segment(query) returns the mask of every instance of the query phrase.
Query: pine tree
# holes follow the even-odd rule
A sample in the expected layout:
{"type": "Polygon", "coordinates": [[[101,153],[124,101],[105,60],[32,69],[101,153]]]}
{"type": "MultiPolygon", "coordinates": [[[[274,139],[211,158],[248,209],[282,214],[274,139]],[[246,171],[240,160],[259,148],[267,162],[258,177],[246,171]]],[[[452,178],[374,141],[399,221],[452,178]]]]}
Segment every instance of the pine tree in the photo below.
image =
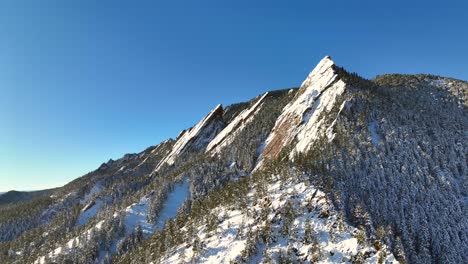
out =
{"type": "Polygon", "coordinates": [[[202,249],[202,244],[197,234],[194,239],[192,248],[193,252],[192,262],[194,262],[197,258],[200,253],[201,253],[202,249]]]}
{"type": "Polygon", "coordinates": [[[136,232],[135,230],[136,236],[136,242],[138,243],[142,241],[143,241],[144,237],[142,228],[140,224],[138,224],[136,228],[136,232]]]}
{"type": "Polygon", "coordinates": [[[185,258],[186,260],[186,257],[185,248],[181,248],[183,249],[180,249],[179,258],[181,262],[182,263],[186,263],[185,258]]]}
{"type": "Polygon", "coordinates": [[[247,261],[251,255],[255,254],[256,248],[256,236],[255,231],[254,233],[250,227],[247,233],[247,238],[246,245],[244,249],[241,254],[241,257],[244,262],[248,262],[247,261]]]}
{"type": "Polygon", "coordinates": [[[397,237],[394,243],[394,247],[393,252],[396,259],[401,263],[406,263],[405,259],[405,255],[401,239],[400,237],[397,237]]]}
{"type": "Polygon", "coordinates": [[[305,222],[304,233],[304,240],[306,244],[309,244],[313,242],[315,238],[315,236],[311,226],[310,220],[308,217],[305,222]]]}
{"type": "Polygon", "coordinates": [[[286,204],[284,209],[283,212],[284,217],[283,218],[283,223],[281,231],[282,231],[283,236],[285,236],[289,235],[291,225],[295,218],[295,215],[292,201],[290,199],[286,204]]]}
{"type": "Polygon", "coordinates": [[[323,256],[321,248],[317,237],[316,236],[312,236],[312,240],[310,244],[310,247],[308,251],[308,259],[313,263],[317,262],[321,260],[323,256]]]}
{"type": "Polygon", "coordinates": [[[261,229],[260,233],[260,237],[263,243],[267,244],[271,244],[273,242],[273,238],[271,222],[268,219],[265,223],[265,224],[261,229]]]}
{"type": "Polygon", "coordinates": [[[279,253],[279,257],[278,260],[279,264],[290,264],[294,263],[289,254],[289,251],[287,251],[283,249],[281,249],[279,253]]]}

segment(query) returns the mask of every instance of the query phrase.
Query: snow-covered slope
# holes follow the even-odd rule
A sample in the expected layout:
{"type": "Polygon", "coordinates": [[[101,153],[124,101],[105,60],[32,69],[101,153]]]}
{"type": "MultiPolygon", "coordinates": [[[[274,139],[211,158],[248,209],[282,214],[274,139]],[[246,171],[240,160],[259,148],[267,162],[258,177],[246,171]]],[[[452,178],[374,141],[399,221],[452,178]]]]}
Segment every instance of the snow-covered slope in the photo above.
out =
{"type": "Polygon", "coordinates": [[[65,245],[57,247],[57,248],[47,254],[47,256],[42,256],[37,259],[34,263],[35,264],[45,264],[50,262],[46,259],[52,260],[55,258],[60,255],[66,254],[72,251],[77,247],[80,247],[81,244],[85,243],[90,240],[93,239],[92,234],[95,230],[100,230],[105,222],[106,221],[102,220],[79,236],[73,238],[68,241],[65,245]]]}
{"type": "Polygon", "coordinates": [[[81,226],[86,225],[90,218],[91,218],[97,215],[98,211],[103,207],[104,203],[105,202],[101,199],[96,199],[96,200],[89,203],[82,209],[80,214],[78,217],[76,225],[81,226]]]}
{"type": "Polygon", "coordinates": [[[174,164],[175,160],[179,156],[190,147],[199,150],[203,149],[218,133],[222,129],[223,125],[222,119],[223,109],[221,105],[218,105],[206,116],[196,125],[187,131],[183,131],[179,136],[171,151],[157,166],[156,170],[159,170],[162,166],[166,164],[170,165],[174,164]]]}
{"type": "Polygon", "coordinates": [[[148,197],[143,197],[139,202],[132,205],[126,208],[125,213],[125,224],[127,232],[130,233],[139,225],[140,225],[145,236],[149,236],[157,228],[162,228],[167,220],[173,218],[177,213],[177,211],[181,206],[185,200],[189,199],[189,184],[186,178],[182,183],[176,184],[173,191],[169,194],[165,203],[161,211],[158,216],[156,224],[149,223],[148,218],[148,211],[149,201],[148,197]]]}
{"type": "MultiPolygon", "coordinates": [[[[150,223],[148,219],[149,197],[145,196],[136,203],[129,206],[122,212],[117,212],[112,215],[114,219],[100,220],[96,225],[92,226],[79,235],[71,239],[63,245],[59,246],[44,256],[39,257],[34,263],[41,264],[48,263],[47,259],[54,260],[61,255],[66,255],[74,251],[95,238],[94,233],[113,220],[123,217],[123,224],[127,235],[131,234],[140,226],[144,237],[148,237],[158,228],[162,228],[167,220],[176,216],[178,210],[181,206],[189,197],[189,184],[187,178],[181,183],[176,184],[173,191],[169,194],[159,215],[155,224],[150,223]]],[[[95,206],[102,207],[103,201],[99,200],[91,205],[85,207],[77,222],[79,226],[84,225],[92,217],[96,215],[98,208],[94,209],[95,206]]],[[[107,241],[111,244],[110,253],[114,255],[118,242],[124,240],[125,237],[117,238],[113,241],[107,241]]]]}
{"type": "Polygon", "coordinates": [[[161,229],[164,225],[168,219],[172,219],[177,215],[178,209],[182,206],[184,202],[190,198],[189,187],[189,183],[187,178],[181,184],[177,184],[174,189],[169,195],[165,203],[163,208],[160,212],[156,224],[156,226],[161,229]]]}
{"type": "Polygon", "coordinates": [[[263,202],[250,204],[247,211],[228,207],[219,207],[214,209],[218,218],[218,223],[214,231],[208,231],[206,224],[195,228],[196,235],[202,243],[196,247],[198,251],[194,252],[194,246],[196,242],[183,244],[169,250],[162,263],[228,263],[232,261],[239,263],[278,263],[281,255],[291,261],[282,263],[350,263],[361,260],[365,263],[378,263],[379,258],[386,263],[398,263],[385,245],[380,243],[372,245],[363,232],[344,222],[324,193],[312,186],[308,186],[301,182],[285,182],[278,180],[266,186],[267,194],[261,198],[255,197],[255,190],[251,191],[248,196],[252,201],[259,200],[263,202]],[[292,214],[289,233],[285,235],[284,226],[288,214],[292,214]],[[261,238],[271,236],[266,242],[261,238]]]}
{"type": "Polygon", "coordinates": [[[323,127],[324,120],[322,114],[330,112],[337,102],[337,97],[344,93],[346,85],[339,77],[334,68],[334,63],[329,56],[322,59],[302,84],[295,98],[283,110],[266,142],[258,163],[257,168],[261,167],[265,160],[276,157],[284,147],[297,140],[293,148],[292,153],[297,152],[304,152],[308,150],[316,139],[326,131],[327,127],[323,127]]]}
{"type": "Polygon", "coordinates": [[[268,91],[258,99],[256,103],[249,108],[244,110],[235,117],[234,120],[227,125],[208,145],[206,149],[206,153],[212,151],[213,155],[218,152],[232,141],[232,139],[236,134],[239,131],[248,123],[252,121],[256,111],[260,108],[265,98],[268,94],[268,91]]]}

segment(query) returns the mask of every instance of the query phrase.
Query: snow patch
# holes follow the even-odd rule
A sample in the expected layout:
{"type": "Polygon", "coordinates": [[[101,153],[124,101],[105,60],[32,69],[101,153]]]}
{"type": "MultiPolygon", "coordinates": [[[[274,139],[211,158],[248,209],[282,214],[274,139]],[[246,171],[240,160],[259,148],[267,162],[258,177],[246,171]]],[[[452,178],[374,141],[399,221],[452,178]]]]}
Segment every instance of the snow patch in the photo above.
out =
{"type": "Polygon", "coordinates": [[[231,163],[228,167],[229,170],[234,170],[232,169],[236,166],[236,162],[235,161],[231,163]]]}
{"type": "Polygon", "coordinates": [[[139,202],[132,205],[126,208],[125,224],[127,233],[132,233],[139,224],[142,228],[143,232],[146,238],[154,232],[156,228],[162,228],[167,220],[172,218],[176,216],[178,210],[185,200],[189,199],[189,185],[188,180],[184,180],[181,184],[176,184],[173,191],[169,194],[165,203],[160,213],[157,221],[155,225],[148,222],[148,212],[149,198],[147,197],[142,198],[139,202]]]}
{"type": "Polygon", "coordinates": [[[91,203],[90,203],[83,208],[82,211],[78,217],[76,225],[78,226],[82,226],[87,224],[90,218],[96,216],[99,210],[104,204],[104,203],[101,199],[97,199],[97,200],[91,203]]]}
{"type": "Polygon", "coordinates": [[[438,79],[436,80],[430,80],[429,83],[434,86],[438,87],[442,87],[447,86],[447,84],[444,80],[438,79]]]}
{"type": "Polygon", "coordinates": [[[125,212],[126,216],[124,221],[127,233],[132,233],[139,224],[142,228],[143,233],[146,237],[153,233],[155,229],[154,225],[148,222],[148,210],[149,200],[146,196],[139,201],[139,202],[132,205],[126,208],[125,212]]]}
{"type": "Polygon", "coordinates": [[[166,201],[164,206],[159,215],[156,226],[161,229],[164,225],[167,220],[174,218],[177,214],[178,210],[187,199],[189,199],[190,194],[189,189],[189,183],[187,178],[181,184],[177,184],[174,189],[169,195],[166,201]]]}
{"type": "Polygon", "coordinates": [[[382,140],[380,136],[377,132],[377,127],[378,123],[375,119],[374,121],[370,122],[368,126],[368,130],[371,136],[371,138],[373,145],[378,146],[381,141],[382,140]]]}
{"type": "Polygon", "coordinates": [[[326,133],[327,139],[328,137],[328,142],[332,142],[336,135],[337,134],[333,132],[334,127],[337,121],[338,117],[347,104],[348,101],[344,101],[340,107],[340,109],[337,116],[333,121],[331,125],[327,128],[326,133]]]}

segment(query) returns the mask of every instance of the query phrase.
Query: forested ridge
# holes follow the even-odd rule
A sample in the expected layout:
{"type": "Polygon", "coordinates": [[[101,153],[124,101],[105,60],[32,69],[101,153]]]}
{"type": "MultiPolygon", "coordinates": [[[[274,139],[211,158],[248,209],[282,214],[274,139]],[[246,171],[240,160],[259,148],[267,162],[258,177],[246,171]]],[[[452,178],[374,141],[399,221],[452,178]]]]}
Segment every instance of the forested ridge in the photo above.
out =
{"type": "Polygon", "coordinates": [[[170,263],[226,262],[237,263],[318,263],[333,262],[366,263],[467,263],[468,237],[468,169],[467,161],[468,123],[468,82],[426,74],[414,75],[387,74],[368,80],[337,66],[326,56],[298,88],[273,91],[255,97],[251,101],[215,108],[201,121],[178,136],[136,153],[103,163],[100,167],[62,187],[34,196],[0,205],[0,263],[170,263]],[[266,148],[271,155],[261,155],[266,148]]]}

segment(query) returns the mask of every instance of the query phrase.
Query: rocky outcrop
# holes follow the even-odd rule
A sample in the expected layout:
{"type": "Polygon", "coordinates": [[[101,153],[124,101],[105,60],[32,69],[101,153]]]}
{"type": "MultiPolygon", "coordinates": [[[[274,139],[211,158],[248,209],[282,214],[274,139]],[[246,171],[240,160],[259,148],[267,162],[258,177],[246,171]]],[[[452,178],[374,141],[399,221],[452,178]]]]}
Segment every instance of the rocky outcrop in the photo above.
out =
{"type": "Polygon", "coordinates": [[[215,138],[209,143],[206,149],[206,153],[211,151],[214,154],[220,151],[224,147],[230,143],[239,130],[241,130],[245,125],[245,124],[253,120],[253,117],[257,111],[258,111],[265,99],[268,94],[268,91],[259,98],[255,104],[239,113],[215,138]]]}
{"type": "Polygon", "coordinates": [[[176,158],[189,149],[192,149],[198,151],[204,149],[209,143],[219,132],[224,127],[224,123],[222,119],[223,113],[223,108],[221,105],[217,105],[214,109],[197,124],[193,127],[179,134],[176,142],[173,147],[171,152],[157,165],[156,171],[160,169],[164,165],[171,165],[175,163],[176,158]]]}
{"type": "Polygon", "coordinates": [[[323,58],[302,84],[295,98],[284,108],[282,113],[277,120],[271,133],[265,142],[265,146],[260,156],[256,169],[262,166],[265,160],[273,159],[282,151],[284,147],[293,143],[291,155],[296,152],[304,152],[309,150],[314,141],[321,135],[325,133],[324,121],[322,113],[326,112],[330,112],[335,105],[339,96],[344,93],[346,85],[339,77],[334,68],[334,63],[329,56],[323,58]]]}

